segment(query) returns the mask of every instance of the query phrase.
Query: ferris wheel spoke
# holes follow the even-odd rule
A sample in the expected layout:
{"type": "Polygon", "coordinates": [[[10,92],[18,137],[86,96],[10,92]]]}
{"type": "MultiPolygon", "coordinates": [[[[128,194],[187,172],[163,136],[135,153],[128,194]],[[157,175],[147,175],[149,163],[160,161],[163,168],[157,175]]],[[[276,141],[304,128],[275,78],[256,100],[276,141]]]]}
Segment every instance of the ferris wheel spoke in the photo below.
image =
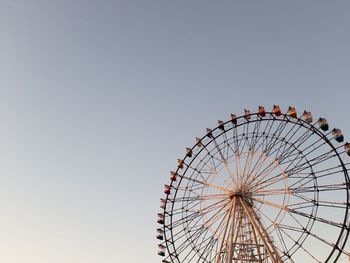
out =
{"type": "MultiPolygon", "coordinates": [[[[207,160],[205,160],[199,156],[197,154],[197,161],[204,166],[208,167],[207,168],[210,172],[215,171],[216,173],[216,169],[215,169],[221,162],[221,160],[214,155],[207,147],[207,146],[209,143],[207,145],[203,144],[202,145],[201,147],[205,150],[206,153],[205,158],[207,158],[207,160]],[[207,164],[211,162],[211,164],[214,164],[214,166],[207,164]],[[218,163],[215,163],[216,162],[218,163]]],[[[186,164],[188,167],[194,170],[196,170],[197,169],[188,164],[186,164]]],[[[202,171],[203,167],[201,170],[202,171]]]]}
{"type": "Polygon", "coordinates": [[[320,192],[325,191],[332,191],[330,192],[338,191],[342,191],[347,190],[347,184],[345,183],[342,183],[338,184],[328,184],[313,186],[303,186],[292,189],[293,193],[302,193],[313,192],[316,190],[320,192]]]}
{"type": "MultiPolygon", "coordinates": [[[[289,132],[284,136],[285,140],[290,142],[294,141],[296,143],[291,143],[296,146],[295,147],[289,150],[295,151],[300,146],[305,143],[306,143],[307,140],[311,138],[314,133],[312,130],[308,129],[305,130],[302,134],[295,138],[294,137],[297,133],[302,127],[299,120],[299,122],[298,123],[295,123],[294,128],[296,124],[298,124],[298,129],[289,137],[288,138],[289,132]]],[[[318,138],[313,144],[314,144],[322,140],[322,138],[318,138]]],[[[284,150],[286,150],[286,146],[288,145],[285,145],[284,150]]],[[[292,130],[293,129],[289,130],[292,131],[292,130]]],[[[314,123],[313,125],[315,125],[314,123]]]]}
{"type": "MultiPolygon", "coordinates": [[[[270,187],[286,179],[286,177],[285,175],[284,177],[282,173],[267,179],[263,181],[261,180],[257,181],[255,186],[252,187],[253,192],[260,192],[261,189],[266,189],[266,192],[270,191],[274,191],[276,189],[271,189],[267,188],[270,187]]],[[[288,193],[287,189],[283,191],[286,193],[288,193]]],[[[278,194],[278,190],[277,188],[277,192],[278,194]]]]}
{"type": "MultiPolygon", "coordinates": [[[[213,210],[218,209],[225,206],[227,202],[226,200],[221,200],[221,201],[214,203],[206,207],[199,209],[194,209],[201,203],[197,203],[193,204],[191,207],[187,207],[189,206],[187,205],[182,208],[188,213],[188,212],[192,212],[193,213],[189,215],[195,215],[199,213],[202,214],[213,211],[213,210]]],[[[173,214],[174,216],[174,213],[173,214]]]]}
{"type": "MultiPolygon", "coordinates": [[[[272,134],[270,133],[268,133],[272,135],[268,141],[264,150],[263,150],[266,155],[271,155],[271,152],[278,143],[280,142],[279,139],[283,132],[285,128],[288,124],[288,122],[280,122],[278,126],[272,134]]],[[[291,131],[294,127],[294,126],[289,130],[291,131]]],[[[272,126],[271,127],[272,129],[272,126]]]]}
{"type": "Polygon", "coordinates": [[[288,140],[284,137],[277,137],[276,140],[276,142],[273,149],[270,151],[269,155],[280,162],[284,159],[291,156],[295,154],[296,148],[293,143],[288,140]]]}
{"type": "Polygon", "coordinates": [[[255,134],[256,139],[254,140],[254,144],[252,146],[253,149],[251,149],[255,152],[259,150],[260,148],[263,153],[264,144],[266,140],[265,133],[266,135],[266,128],[268,127],[265,127],[264,131],[255,134]]]}
{"type": "MultiPolygon", "coordinates": [[[[186,218],[183,219],[184,222],[188,222],[187,223],[188,228],[186,228],[186,231],[180,231],[176,234],[172,236],[174,237],[172,238],[177,237],[177,241],[178,240],[183,237],[190,233],[192,237],[193,236],[196,234],[198,234],[198,232],[203,231],[203,227],[199,227],[196,229],[193,227],[190,228],[189,225],[190,222],[193,222],[193,219],[197,219],[199,218],[195,217],[192,217],[194,218],[190,220],[185,220],[186,218]]],[[[212,216],[215,217],[220,211],[217,212],[217,213],[212,216]]],[[[201,218],[194,223],[197,224],[201,218]]],[[[172,227],[173,230],[174,228],[178,226],[172,227]]],[[[182,220],[181,223],[183,223],[182,220]]],[[[179,226],[181,225],[177,225],[179,226]]]]}
{"type": "Polygon", "coordinates": [[[317,203],[316,200],[299,195],[292,192],[289,193],[296,197],[304,202],[301,202],[290,204],[288,206],[277,204],[276,203],[261,199],[255,195],[256,196],[251,197],[253,200],[259,203],[267,205],[274,208],[288,212],[295,211],[297,211],[297,209],[302,209],[310,207],[314,207],[314,204],[317,203]],[[303,204],[310,204],[306,206],[300,206],[303,204]],[[293,206],[297,206],[297,208],[293,208],[293,206]]]}
{"type": "Polygon", "coordinates": [[[293,159],[289,160],[286,162],[280,163],[280,165],[288,165],[285,167],[285,171],[298,173],[312,166],[315,166],[320,163],[336,156],[332,151],[327,152],[315,157],[312,157],[312,159],[307,159],[307,155],[302,154],[296,155],[293,159]]]}
{"type": "MultiPolygon", "coordinates": [[[[238,186],[242,185],[243,181],[246,180],[245,169],[246,171],[247,165],[250,161],[252,157],[251,151],[248,151],[248,154],[243,165],[244,167],[242,172],[242,163],[241,165],[242,156],[236,154],[235,157],[235,161],[236,173],[238,177],[238,182],[237,182],[234,184],[238,186]]],[[[249,165],[250,167],[250,164],[249,165]]]]}
{"type": "MultiPolygon", "coordinates": [[[[268,148],[271,142],[271,139],[269,139],[269,136],[263,136],[262,139],[263,137],[262,146],[261,144],[262,150],[265,154],[268,148]]],[[[268,135],[272,134],[271,132],[274,125],[273,126],[275,119],[272,115],[272,124],[269,124],[269,125],[265,127],[269,129],[265,129],[264,133],[263,134],[263,135],[267,134],[268,135]]],[[[281,123],[278,124],[281,125],[281,123]]]]}
{"type": "Polygon", "coordinates": [[[256,130],[257,127],[255,119],[254,121],[252,121],[250,120],[251,116],[247,119],[246,120],[246,125],[242,126],[244,127],[244,133],[242,134],[244,138],[244,147],[242,147],[242,151],[245,149],[251,150],[252,143],[252,139],[256,130]],[[254,128],[251,129],[250,127],[252,126],[251,123],[254,123],[254,128]],[[253,136],[248,136],[251,134],[253,136]],[[251,140],[248,139],[252,138],[251,139],[251,140]]]}
{"type": "MultiPolygon", "coordinates": [[[[296,193],[292,193],[292,196],[298,200],[310,202],[308,203],[311,203],[315,205],[313,206],[314,208],[316,204],[317,206],[318,197],[316,196],[312,197],[314,198],[307,197],[307,196],[296,193]]],[[[297,207],[299,208],[294,208],[294,210],[298,209],[302,209],[302,207],[297,207]]],[[[295,199],[294,203],[297,202],[295,199]]],[[[289,209],[290,205],[290,203],[288,206],[289,209]]],[[[290,208],[291,210],[293,209],[291,208],[290,208]]]]}
{"type": "MultiPolygon", "coordinates": [[[[253,170],[259,171],[260,169],[261,168],[256,169],[258,164],[262,164],[264,163],[260,161],[262,161],[267,160],[265,159],[269,156],[265,153],[261,154],[259,158],[256,162],[254,167],[253,167],[251,171],[255,171],[253,170]]],[[[270,163],[270,165],[266,167],[265,168],[265,169],[269,169],[271,164],[272,166],[273,164],[274,163],[270,163]]],[[[282,144],[284,141],[280,139],[282,144]]],[[[280,161],[276,159],[278,158],[273,158],[277,161],[280,161]]]]}
{"type": "Polygon", "coordinates": [[[199,196],[200,196],[203,191],[205,188],[204,186],[200,184],[196,184],[191,186],[193,188],[187,188],[187,189],[185,188],[180,190],[185,190],[187,192],[192,195],[199,196]]]}
{"type": "Polygon", "coordinates": [[[311,232],[307,233],[312,237],[316,239],[329,246],[330,248],[339,250],[339,251],[344,253],[344,251],[346,255],[346,252],[341,249],[338,247],[333,246],[336,245],[328,241],[324,238],[323,238],[316,234],[311,232]]]}
{"type": "Polygon", "coordinates": [[[308,174],[307,176],[301,177],[290,174],[288,176],[284,173],[279,173],[274,176],[268,178],[264,180],[259,181],[258,187],[253,188],[257,193],[261,189],[267,189],[277,183],[281,182],[282,180],[286,180],[286,178],[289,178],[298,179],[287,187],[290,191],[296,184],[299,188],[300,187],[307,184],[311,182],[315,179],[313,174],[308,174]]]}
{"type": "MultiPolygon", "coordinates": [[[[263,135],[268,134],[265,136],[261,136],[261,138],[265,138],[265,147],[263,147],[263,152],[267,155],[271,155],[271,152],[275,152],[276,151],[272,151],[279,142],[280,141],[280,137],[287,126],[288,122],[284,122],[279,120],[279,124],[278,126],[272,134],[271,131],[273,125],[270,125],[270,130],[266,134],[266,130],[263,134],[263,135]]],[[[284,136],[286,136],[294,129],[295,125],[295,123],[292,128],[290,128],[289,132],[284,136]]],[[[283,118],[285,119],[286,117],[284,116],[283,118]]]]}
{"type": "Polygon", "coordinates": [[[296,226],[282,224],[280,223],[275,225],[277,225],[277,228],[278,226],[281,230],[282,229],[294,232],[301,233],[305,233],[305,229],[296,227],[296,226]]]}
{"type": "Polygon", "coordinates": [[[250,142],[249,147],[250,151],[255,152],[255,147],[259,138],[260,138],[259,134],[261,123],[261,121],[255,121],[254,128],[252,132],[251,133],[252,135],[251,140],[251,144],[250,142]]]}
{"type": "Polygon", "coordinates": [[[350,205],[344,202],[336,202],[324,201],[320,201],[319,199],[318,204],[320,206],[332,208],[334,208],[338,209],[337,208],[345,209],[350,205]]]}
{"type": "MultiPolygon", "coordinates": [[[[316,155],[318,156],[314,156],[309,160],[305,161],[300,164],[300,163],[303,158],[296,158],[290,162],[286,162],[290,164],[286,167],[286,169],[287,171],[294,171],[301,172],[297,169],[305,165],[310,165],[315,166],[329,159],[337,156],[338,155],[334,153],[333,150],[329,150],[324,153],[316,155]],[[296,159],[300,159],[299,160],[297,164],[293,164],[293,163],[296,159]],[[293,166],[294,167],[289,170],[287,170],[292,164],[293,166]]],[[[304,154],[305,158],[310,154],[317,150],[319,148],[315,148],[308,152],[309,153],[304,154]]],[[[285,163],[280,163],[283,164],[287,164],[285,163]]],[[[335,148],[338,149],[339,147],[335,148]]]]}
{"type": "Polygon", "coordinates": [[[230,169],[228,165],[227,159],[224,156],[215,138],[213,138],[214,143],[221,158],[221,162],[223,163],[224,167],[225,170],[231,179],[234,185],[237,183],[235,178],[234,175],[230,169]]]}
{"type": "Polygon", "coordinates": [[[273,133],[274,137],[273,143],[269,148],[269,155],[272,156],[275,154],[277,156],[279,152],[285,153],[283,152],[287,151],[288,141],[292,141],[292,139],[297,133],[301,128],[301,126],[296,122],[294,122],[286,134],[283,135],[284,128],[288,126],[287,123],[289,122],[284,122],[285,126],[283,128],[277,135],[273,133]],[[278,147],[277,146],[278,144],[282,144],[283,143],[285,144],[278,147]],[[296,130],[293,129],[297,128],[296,129],[296,130]]]}
{"type": "Polygon", "coordinates": [[[284,180],[286,180],[287,176],[284,172],[278,173],[276,175],[272,176],[271,175],[273,171],[274,170],[278,168],[278,165],[275,161],[275,166],[270,166],[269,170],[266,171],[266,170],[262,173],[258,171],[257,175],[251,176],[250,175],[250,180],[251,181],[247,182],[247,186],[249,186],[251,190],[255,191],[258,189],[266,188],[267,187],[274,184],[284,180]]]}
{"type": "Polygon", "coordinates": [[[274,223],[274,227],[276,228],[276,234],[278,238],[279,242],[279,244],[283,247],[280,250],[283,255],[288,257],[289,256],[288,253],[288,248],[285,240],[283,236],[283,234],[281,230],[278,226],[278,224],[274,223]]]}
{"type": "Polygon", "coordinates": [[[218,210],[219,211],[227,205],[227,203],[220,204],[222,203],[220,202],[216,203],[215,203],[211,205],[210,205],[203,209],[191,210],[185,207],[184,207],[187,214],[181,219],[183,219],[197,217],[195,216],[201,215],[201,219],[205,214],[206,213],[212,212],[216,210],[218,210]],[[188,212],[191,212],[189,215],[188,212]]]}
{"type": "MultiPolygon", "coordinates": [[[[318,171],[313,171],[313,174],[317,175],[318,179],[319,178],[332,175],[339,173],[344,173],[344,170],[343,165],[336,165],[336,166],[325,168],[327,169],[316,170],[318,171]]],[[[303,175],[308,174],[310,173],[306,173],[300,172],[297,174],[303,175]]],[[[348,164],[344,164],[344,167],[348,166],[346,165],[348,164]]]]}
{"type": "MultiPolygon", "coordinates": [[[[199,227],[201,228],[191,230],[187,230],[186,236],[187,234],[191,235],[191,237],[196,239],[197,241],[199,238],[203,233],[208,231],[208,229],[204,227],[199,227]]],[[[187,248],[185,247],[182,249],[184,250],[187,248]]],[[[194,243],[190,244],[193,245],[193,244],[194,243]]],[[[180,247],[179,247],[180,249],[182,248],[180,247]]]]}
{"type": "Polygon", "coordinates": [[[209,219],[205,220],[203,220],[203,224],[201,224],[197,225],[198,222],[201,222],[199,221],[203,219],[201,217],[200,220],[197,221],[193,224],[197,224],[193,226],[194,231],[196,226],[197,227],[200,229],[202,226],[202,225],[206,226],[204,225],[210,225],[214,220],[218,220],[217,219],[222,217],[225,213],[224,209],[227,205],[227,204],[220,209],[214,213],[213,213],[209,219]]]}
{"type": "Polygon", "coordinates": [[[200,209],[197,211],[204,214],[205,213],[211,212],[216,209],[222,209],[222,207],[224,207],[228,205],[229,201],[225,200],[226,202],[224,203],[221,201],[208,206],[200,209]]]}
{"type": "Polygon", "coordinates": [[[286,164],[290,163],[288,167],[294,163],[294,161],[303,159],[317,150],[321,147],[327,144],[326,143],[326,142],[321,139],[323,138],[318,138],[316,141],[309,145],[308,146],[308,147],[303,149],[299,149],[300,145],[301,145],[306,142],[306,140],[310,138],[314,134],[310,133],[312,134],[306,134],[309,135],[300,142],[299,140],[302,137],[298,138],[298,144],[292,143],[293,147],[289,147],[289,151],[288,151],[284,154],[277,157],[275,158],[280,162],[281,166],[282,164],[286,164]],[[311,149],[311,150],[305,153],[306,149],[311,149]],[[317,143],[321,143],[318,146],[317,143]],[[294,158],[290,158],[293,157],[294,155],[294,158]]]}
{"type": "Polygon", "coordinates": [[[219,186],[212,183],[210,183],[206,181],[202,181],[192,178],[184,176],[180,176],[185,179],[196,183],[201,184],[208,187],[214,188],[218,190],[222,191],[226,193],[230,192],[230,190],[224,187],[219,186]]]}
{"type": "Polygon", "coordinates": [[[334,221],[326,219],[316,216],[299,211],[298,211],[295,209],[290,209],[289,212],[290,212],[297,215],[308,218],[312,219],[321,223],[322,223],[339,228],[343,228],[344,227],[343,223],[334,222],[334,221]]]}
{"type": "MultiPolygon", "coordinates": [[[[244,131],[243,134],[239,136],[238,135],[235,141],[236,149],[236,155],[240,155],[242,152],[244,148],[242,145],[242,141],[244,141],[245,143],[244,131]]],[[[244,143],[243,144],[244,146],[244,143]]]]}
{"type": "MultiPolygon", "coordinates": [[[[218,171],[217,172],[216,167],[214,159],[215,157],[211,155],[209,160],[205,161],[199,158],[200,162],[203,166],[202,170],[201,168],[201,173],[214,174],[219,176],[218,171]],[[203,168],[206,167],[206,169],[203,168]]],[[[195,170],[192,166],[188,165],[186,166],[189,168],[195,170]]],[[[217,161],[219,162],[218,158],[217,161]]]]}
{"type": "Polygon", "coordinates": [[[272,234],[274,231],[278,237],[279,243],[283,248],[279,248],[278,246],[275,247],[280,253],[287,256],[287,253],[286,253],[288,250],[284,239],[278,224],[275,220],[271,219],[267,214],[262,211],[259,212],[270,222],[270,224],[266,229],[267,232],[270,228],[273,228],[269,231],[270,233],[268,234],[272,234]]]}
{"type": "MultiPolygon", "coordinates": [[[[317,143],[325,143],[327,142],[323,139],[326,138],[333,132],[330,131],[323,135],[325,137],[319,136],[311,145],[316,147],[317,143]]],[[[310,136],[304,137],[306,136],[301,136],[297,139],[294,141],[298,142],[297,147],[301,147],[307,140],[311,138],[311,133],[310,136]]],[[[311,130],[312,134],[316,132],[313,130],[311,130]]],[[[307,133],[307,132],[308,131],[304,132],[307,133]]]]}
{"type": "Polygon", "coordinates": [[[254,167],[249,171],[248,175],[245,180],[244,183],[245,185],[250,186],[257,178],[260,172],[260,170],[264,164],[264,163],[268,158],[263,152],[259,157],[259,158],[255,163],[254,167]],[[253,172],[254,171],[256,172],[253,172]]]}
{"type": "Polygon", "coordinates": [[[309,256],[318,263],[322,263],[323,262],[318,259],[306,249],[296,240],[290,235],[288,234],[286,230],[291,231],[297,232],[300,233],[304,233],[305,231],[306,230],[299,229],[295,227],[287,226],[279,224],[278,223],[278,228],[279,228],[282,233],[283,231],[283,235],[287,237],[293,242],[296,247],[297,245],[299,249],[300,247],[304,253],[309,256]]]}
{"type": "Polygon", "coordinates": [[[309,168],[312,166],[314,167],[332,158],[336,157],[336,154],[335,154],[330,151],[326,153],[316,157],[310,160],[300,163],[302,160],[301,158],[296,165],[291,168],[290,169],[291,164],[289,165],[288,166],[285,171],[286,174],[295,173],[299,173],[309,168]]]}
{"type": "Polygon", "coordinates": [[[223,144],[224,148],[223,148],[225,152],[225,159],[228,160],[230,155],[230,152],[234,154],[235,152],[235,150],[234,150],[229,142],[230,141],[227,136],[226,132],[222,134],[224,135],[224,140],[223,144]]]}
{"type": "MultiPolygon", "coordinates": [[[[298,147],[305,143],[308,140],[315,134],[309,130],[307,130],[298,137],[293,140],[292,139],[297,133],[301,128],[303,126],[299,126],[297,130],[293,133],[291,137],[286,137],[289,135],[284,136],[284,140],[285,144],[283,148],[282,153],[277,158],[277,154],[275,158],[279,160],[281,162],[285,159],[289,157],[291,155],[296,152],[301,152],[298,147]],[[294,147],[289,147],[287,148],[288,145],[292,145],[294,147]]],[[[317,142],[322,141],[318,138],[315,142],[311,144],[311,146],[315,145],[317,142]]]]}
{"type": "Polygon", "coordinates": [[[291,190],[287,189],[268,189],[260,188],[262,189],[257,189],[254,191],[253,192],[254,196],[265,196],[282,195],[282,196],[287,194],[291,194],[292,193],[291,190]]]}
{"type": "Polygon", "coordinates": [[[175,228],[180,227],[185,224],[188,225],[194,221],[195,220],[204,218],[203,217],[203,215],[199,215],[199,213],[193,213],[185,216],[174,219],[170,224],[169,228],[173,229],[177,229],[175,228]]]}
{"type": "MultiPolygon", "coordinates": [[[[199,257],[202,258],[203,258],[204,253],[214,246],[216,244],[216,240],[214,240],[212,236],[206,237],[209,232],[207,230],[205,234],[202,238],[197,238],[193,244],[193,248],[197,253],[201,253],[199,257]],[[202,245],[207,244],[204,246],[202,245]]],[[[195,253],[192,256],[189,260],[190,263],[196,255],[195,253]]],[[[194,250],[190,250],[188,254],[192,253],[193,251],[194,250]]]]}
{"type": "Polygon", "coordinates": [[[220,199],[227,198],[227,194],[210,194],[206,195],[199,195],[184,197],[178,197],[173,200],[171,201],[175,203],[182,202],[189,202],[195,200],[201,201],[206,200],[220,199]]]}
{"type": "Polygon", "coordinates": [[[256,184],[261,186],[259,187],[267,186],[275,183],[285,179],[287,177],[285,173],[282,172],[277,174],[276,176],[270,176],[275,169],[278,169],[278,163],[275,163],[275,166],[270,166],[270,168],[262,173],[260,173],[255,177],[255,181],[258,183],[256,184]],[[264,184],[268,182],[270,183],[267,185],[264,184]]]}
{"type": "Polygon", "coordinates": [[[201,246],[206,243],[204,242],[203,241],[200,245],[200,249],[199,251],[200,253],[199,258],[205,260],[204,262],[211,262],[210,258],[214,257],[212,255],[217,249],[218,242],[212,237],[210,237],[209,241],[205,246],[201,246]],[[210,260],[207,260],[208,259],[210,260]]]}
{"type": "Polygon", "coordinates": [[[191,211],[194,212],[190,209],[192,209],[196,207],[200,204],[200,200],[196,200],[194,199],[186,203],[183,203],[183,207],[175,209],[174,208],[171,212],[173,217],[174,216],[175,216],[179,214],[182,214],[185,208],[186,208],[187,211],[191,211]]]}
{"type": "Polygon", "coordinates": [[[289,204],[288,207],[290,209],[300,209],[313,208],[314,206],[314,204],[309,202],[297,202],[299,203],[289,204]],[[294,208],[295,207],[297,208],[294,208]]]}
{"type": "Polygon", "coordinates": [[[253,196],[254,197],[251,197],[253,200],[259,203],[264,204],[277,209],[285,211],[289,212],[289,208],[283,205],[275,204],[275,203],[264,200],[261,199],[253,196]]]}
{"type": "Polygon", "coordinates": [[[238,127],[236,126],[237,127],[233,127],[233,138],[234,144],[233,142],[234,149],[234,153],[239,155],[240,154],[239,147],[238,139],[238,135],[237,131],[238,127]]]}
{"type": "MultiPolygon", "coordinates": [[[[292,174],[288,175],[288,178],[299,179],[289,185],[289,189],[287,192],[292,193],[299,192],[314,192],[315,190],[324,191],[334,191],[347,189],[347,183],[336,184],[312,185],[314,186],[304,187],[304,186],[314,181],[315,179],[315,175],[321,172],[329,171],[327,169],[322,171],[309,173],[305,173],[305,176],[295,176],[292,174]]],[[[255,190],[255,192],[260,193],[265,192],[260,190],[268,187],[284,179],[281,175],[283,174],[279,174],[273,177],[272,177],[267,180],[260,182],[260,187],[255,190]],[[276,180],[276,178],[280,178],[280,180],[276,180]]],[[[326,174],[318,175],[318,179],[319,178],[333,175],[341,171],[333,171],[326,174]]],[[[276,194],[281,193],[285,193],[286,191],[283,189],[277,190],[279,189],[267,190],[272,192],[270,193],[276,192],[276,194]]]]}
{"type": "Polygon", "coordinates": [[[242,183],[243,185],[247,185],[247,181],[251,179],[251,168],[253,161],[254,163],[253,157],[254,159],[254,153],[251,151],[249,151],[248,154],[246,161],[246,162],[243,173],[244,177],[242,183]]]}
{"type": "Polygon", "coordinates": [[[204,182],[193,179],[194,180],[190,180],[192,183],[191,187],[186,187],[184,188],[178,187],[178,189],[184,190],[192,193],[196,195],[201,195],[203,190],[208,188],[218,190],[219,192],[220,193],[225,192],[223,193],[228,193],[229,191],[229,189],[213,184],[212,183],[204,182]],[[198,190],[201,193],[197,193],[198,190]]]}
{"type": "MultiPolygon", "coordinates": [[[[254,175],[255,176],[251,176],[250,182],[257,180],[260,177],[265,177],[269,174],[275,169],[280,166],[280,164],[277,160],[273,159],[270,159],[270,162],[262,171],[261,168],[264,163],[268,158],[267,154],[266,156],[265,154],[263,159],[262,156],[263,156],[262,154],[259,158],[258,162],[253,168],[253,170],[255,169],[256,171],[254,175]],[[257,165],[258,163],[259,163],[258,168],[257,165]]],[[[252,172],[250,174],[254,174],[252,172]]]]}

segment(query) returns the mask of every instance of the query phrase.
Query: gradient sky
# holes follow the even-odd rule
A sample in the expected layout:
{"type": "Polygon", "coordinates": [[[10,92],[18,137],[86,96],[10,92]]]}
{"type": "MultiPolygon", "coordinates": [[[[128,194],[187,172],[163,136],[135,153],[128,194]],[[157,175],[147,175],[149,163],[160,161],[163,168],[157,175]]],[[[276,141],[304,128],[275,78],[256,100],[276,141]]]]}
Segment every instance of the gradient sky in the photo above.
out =
{"type": "Polygon", "coordinates": [[[202,136],[206,127],[213,127],[218,119],[227,119],[230,113],[240,114],[245,107],[254,110],[261,104],[268,108],[273,104],[280,104],[284,109],[289,105],[295,105],[299,111],[306,109],[311,110],[315,116],[326,116],[332,127],[340,127],[350,139],[349,102],[350,90],[350,1],[300,0],[296,1],[248,0],[199,1],[133,0],[0,0],[0,244],[0,263],[112,263],[161,262],[156,254],[155,219],[163,186],[178,157],[182,157],[184,148],[193,144],[195,136],[202,136]]]}

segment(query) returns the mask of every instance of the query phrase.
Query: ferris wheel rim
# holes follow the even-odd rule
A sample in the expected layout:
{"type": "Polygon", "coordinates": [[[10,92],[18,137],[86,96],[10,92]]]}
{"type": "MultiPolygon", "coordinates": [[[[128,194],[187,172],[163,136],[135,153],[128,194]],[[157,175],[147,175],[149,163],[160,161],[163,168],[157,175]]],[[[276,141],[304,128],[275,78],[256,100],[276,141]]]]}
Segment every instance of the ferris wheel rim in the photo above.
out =
{"type": "MultiPolygon", "coordinates": [[[[242,119],[246,118],[246,120],[242,122],[237,124],[226,130],[222,130],[214,139],[215,139],[232,130],[238,127],[246,125],[248,123],[255,123],[261,121],[276,121],[292,123],[294,125],[298,125],[301,127],[305,128],[325,141],[332,150],[336,155],[344,172],[344,179],[349,186],[349,176],[345,165],[340,155],[337,150],[340,147],[335,147],[329,139],[316,127],[316,123],[312,124],[303,120],[300,118],[294,118],[282,113],[280,117],[276,117],[273,112],[266,112],[266,118],[260,116],[259,113],[252,113],[247,116],[250,117],[256,117],[255,120],[248,119],[246,115],[244,115],[237,117],[237,122],[242,119]],[[269,115],[270,119],[266,119],[269,115]]],[[[342,238],[344,231],[346,231],[345,239],[347,239],[349,235],[349,230],[344,227],[340,232],[339,237],[333,249],[326,260],[328,262],[336,250],[343,249],[346,243],[344,241],[340,248],[338,245],[342,238]]],[[[168,243],[174,247],[174,251],[176,251],[173,238],[172,227],[172,217],[170,217],[170,238],[167,238],[166,229],[167,227],[164,223],[164,237],[167,243],[168,243]]],[[[349,207],[347,206],[345,210],[343,225],[346,226],[349,215],[349,207]]],[[[222,124],[214,128],[211,132],[213,133],[221,129],[219,127],[225,126],[232,121],[230,119],[222,124]]],[[[171,213],[173,213],[174,207],[175,202],[171,202],[168,195],[165,200],[167,205],[170,201],[171,207],[171,213]]],[[[192,157],[192,161],[188,164],[192,164],[193,160],[198,156],[203,149],[202,149],[196,155],[192,157]]],[[[202,142],[208,137],[208,133],[199,140],[202,142]]],[[[178,189],[174,187],[175,190],[173,199],[175,199],[177,195],[178,189]]],[[[347,203],[349,204],[350,199],[349,192],[347,192],[347,203]]],[[[191,149],[193,152],[198,146],[198,142],[191,149]]],[[[186,154],[182,160],[185,164],[185,160],[189,157],[186,154]]],[[[178,183],[180,185],[183,179],[180,175],[180,179],[178,183]]],[[[175,172],[177,174],[182,169],[178,168],[175,172]]],[[[184,170],[183,174],[186,174],[188,167],[184,170]]],[[[212,139],[208,144],[204,145],[204,148],[213,141],[212,139]]],[[[340,252],[336,258],[337,260],[340,256],[340,252]]],[[[173,187],[173,182],[171,182],[170,187],[173,187]]],[[[166,216],[165,211],[164,207],[164,216],[166,216]]],[[[179,256],[175,255],[174,259],[179,256]]]]}

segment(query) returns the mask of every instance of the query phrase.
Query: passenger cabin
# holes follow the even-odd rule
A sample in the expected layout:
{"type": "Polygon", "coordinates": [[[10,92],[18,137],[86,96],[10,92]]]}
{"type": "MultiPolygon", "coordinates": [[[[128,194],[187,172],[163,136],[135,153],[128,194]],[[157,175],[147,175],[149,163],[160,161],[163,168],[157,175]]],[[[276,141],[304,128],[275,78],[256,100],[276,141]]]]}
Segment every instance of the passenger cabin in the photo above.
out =
{"type": "Polygon", "coordinates": [[[332,134],[334,138],[337,142],[342,142],[344,141],[344,137],[340,129],[333,129],[332,132],[332,134]]]}
{"type": "Polygon", "coordinates": [[[289,106],[287,113],[287,115],[293,118],[297,118],[297,113],[295,107],[291,106],[289,106]]]}
{"type": "Polygon", "coordinates": [[[170,189],[171,187],[170,186],[165,184],[164,187],[164,193],[168,195],[170,194],[170,189]]]}
{"type": "Polygon", "coordinates": [[[306,122],[311,123],[313,122],[313,118],[311,112],[305,111],[304,109],[303,116],[303,117],[306,122]]]}
{"type": "Polygon", "coordinates": [[[184,165],[183,164],[183,160],[181,159],[177,159],[177,166],[179,169],[183,169],[184,165]]]}
{"type": "Polygon", "coordinates": [[[206,128],[206,132],[208,137],[211,138],[213,138],[212,131],[210,128],[206,128]]]}
{"type": "Polygon", "coordinates": [[[319,126],[320,129],[324,131],[326,131],[330,128],[329,127],[327,120],[324,118],[319,118],[318,122],[319,126]]]}
{"type": "Polygon", "coordinates": [[[244,118],[247,120],[251,119],[250,113],[251,114],[250,110],[246,109],[244,109],[244,118]]]}
{"type": "Polygon", "coordinates": [[[165,252],[166,248],[164,245],[159,244],[158,247],[158,255],[163,256],[165,256],[165,252]]]}
{"type": "Polygon", "coordinates": [[[204,146],[203,145],[200,138],[196,137],[196,146],[200,147],[204,146]]]}
{"type": "Polygon", "coordinates": [[[348,153],[346,154],[350,156],[350,143],[347,142],[347,144],[346,142],[344,146],[345,150],[345,152],[348,153]]]}
{"type": "Polygon", "coordinates": [[[166,200],[161,198],[160,201],[160,208],[164,209],[166,205],[166,200]]]}
{"type": "Polygon", "coordinates": [[[218,120],[218,128],[223,131],[224,131],[224,122],[222,120],[218,120]]]}
{"type": "Polygon", "coordinates": [[[258,113],[261,117],[265,117],[266,114],[265,109],[263,106],[258,106],[258,113]]]}
{"type": "Polygon", "coordinates": [[[185,151],[187,157],[191,158],[192,156],[192,149],[187,147],[185,151]]]}
{"type": "Polygon", "coordinates": [[[164,239],[164,231],[160,228],[157,229],[157,233],[156,237],[157,239],[162,240],[164,239]]]}
{"type": "Polygon", "coordinates": [[[164,224],[164,215],[162,213],[158,213],[157,216],[157,223],[162,224],[164,224]]]}
{"type": "Polygon", "coordinates": [[[176,172],[172,171],[170,171],[170,180],[172,181],[176,181],[177,177],[177,176],[176,172]]]}
{"type": "Polygon", "coordinates": [[[279,106],[277,105],[273,105],[272,113],[277,116],[280,116],[281,114],[281,110],[279,106]]]}
{"type": "Polygon", "coordinates": [[[231,114],[231,118],[230,118],[232,123],[235,125],[237,124],[237,118],[236,114],[231,114]]]}

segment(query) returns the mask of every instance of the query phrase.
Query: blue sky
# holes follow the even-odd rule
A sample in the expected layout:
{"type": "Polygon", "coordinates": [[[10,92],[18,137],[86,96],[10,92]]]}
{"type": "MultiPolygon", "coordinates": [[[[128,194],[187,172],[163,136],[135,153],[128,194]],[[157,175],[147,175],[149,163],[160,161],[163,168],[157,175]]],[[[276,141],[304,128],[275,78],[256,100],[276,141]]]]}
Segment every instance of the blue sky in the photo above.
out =
{"type": "Polygon", "coordinates": [[[60,263],[161,262],[156,255],[155,218],[163,184],[167,181],[168,171],[174,169],[176,158],[182,156],[184,148],[194,143],[194,137],[204,134],[204,128],[214,126],[217,119],[226,119],[231,112],[241,113],[243,108],[256,109],[258,105],[280,104],[284,109],[289,105],[310,110],[317,116],[327,116],[332,126],[342,128],[346,136],[350,136],[348,110],[350,75],[350,1],[303,1],[197,1],[117,0],[113,1],[79,0],[0,0],[0,179],[0,261],[8,263],[60,263]]]}

